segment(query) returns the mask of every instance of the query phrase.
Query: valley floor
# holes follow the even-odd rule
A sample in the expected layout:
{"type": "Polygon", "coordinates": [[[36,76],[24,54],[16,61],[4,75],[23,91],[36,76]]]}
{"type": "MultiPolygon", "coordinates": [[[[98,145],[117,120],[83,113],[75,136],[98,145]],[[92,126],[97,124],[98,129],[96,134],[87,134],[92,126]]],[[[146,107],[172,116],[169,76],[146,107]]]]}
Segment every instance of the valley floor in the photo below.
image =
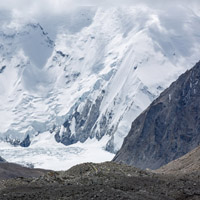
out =
{"type": "Polygon", "coordinates": [[[174,176],[175,175],[160,174],[149,171],[143,171],[136,168],[120,164],[109,162],[99,164],[87,163],[75,166],[68,171],[54,172],[49,172],[45,175],[39,178],[20,178],[12,179],[2,182],[1,181],[0,194],[1,200],[23,200],[46,199],[54,200],[77,199],[75,200],[84,199],[100,199],[104,200],[106,199],[113,200],[117,199],[152,200],[195,200],[200,199],[200,173],[181,174],[174,176]]]}

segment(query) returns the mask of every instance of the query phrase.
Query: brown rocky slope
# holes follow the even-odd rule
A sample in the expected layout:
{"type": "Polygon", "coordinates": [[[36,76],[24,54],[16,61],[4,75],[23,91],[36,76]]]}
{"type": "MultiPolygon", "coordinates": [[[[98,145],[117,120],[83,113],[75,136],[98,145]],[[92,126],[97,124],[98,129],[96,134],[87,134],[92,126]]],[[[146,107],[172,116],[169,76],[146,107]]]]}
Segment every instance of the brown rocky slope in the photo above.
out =
{"type": "Polygon", "coordinates": [[[178,175],[179,174],[189,174],[196,173],[200,172],[200,146],[190,152],[180,158],[177,159],[171,162],[157,170],[155,171],[159,173],[172,174],[178,175]]]}

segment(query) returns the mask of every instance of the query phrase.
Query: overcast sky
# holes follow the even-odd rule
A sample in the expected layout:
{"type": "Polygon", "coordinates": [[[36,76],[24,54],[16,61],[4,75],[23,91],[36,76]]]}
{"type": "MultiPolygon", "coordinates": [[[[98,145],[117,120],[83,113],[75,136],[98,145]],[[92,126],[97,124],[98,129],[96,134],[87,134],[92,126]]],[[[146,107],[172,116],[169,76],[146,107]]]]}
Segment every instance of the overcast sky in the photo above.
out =
{"type": "Polygon", "coordinates": [[[14,11],[19,12],[20,12],[36,15],[43,13],[47,13],[56,14],[68,11],[79,5],[82,6],[115,6],[133,5],[141,3],[145,3],[149,6],[156,7],[154,6],[160,7],[164,9],[167,6],[178,4],[182,5],[183,4],[196,6],[200,4],[200,0],[1,0],[0,3],[0,9],[16,10],[14,11]]]}
{"type": "Polygon", "coordinates": [[[186,6],[191,7],[196,9],[196,14],[200,13],[200,0],[0,0],[0,25],[6,22],[8,24],[6,21],[11,21],[15,20],[20,22],[24,20],[28,20],[32,19],[45,25],[47,29],[49,28],[53,29],[55,25],[59,25],[59,20],[65,17],[69,13],[79,6],[101,6],[107,8],[115,6],[119,7],[124,6],[134,6],[140,4],[144,4],[149,7],[153,9],[158,9],[162,10],[166,13],[170,13],[172,7],[182,6],[186,6]]]}

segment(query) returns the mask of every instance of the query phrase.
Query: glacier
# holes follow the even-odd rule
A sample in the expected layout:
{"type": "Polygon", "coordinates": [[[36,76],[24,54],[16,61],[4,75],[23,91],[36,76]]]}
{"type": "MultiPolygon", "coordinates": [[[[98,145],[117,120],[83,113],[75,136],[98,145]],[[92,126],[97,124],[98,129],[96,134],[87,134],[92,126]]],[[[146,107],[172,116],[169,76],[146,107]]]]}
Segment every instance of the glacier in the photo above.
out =
{"type": "MultiPolygon", "coordinates": [[[[200,44],[200,36],[198,27],[200,27],[200,17],[197,9],[189,6],[175,4],[170,9],[170,15],[163,9],[151,8],[146,5],[138,5],[127,7],[79,7],[56,21],[51,22],[32,20],[19,23],[13,20],[3,23],[5,14],[2,10],[0,29],[0,100],[1,104],[0,111],[0,138],[4,148],[5,142],[9,142],[7,150],[0,149],[1,156],[13,162],[23,163],[25,158],[31,161],[26,155],[32,155],[40,151],[39,155],[45,152],[63,152],[61,158],[68,157],[65,152],[75,151],[74,155],[84,153],[89,156],[87,149],[88,141],[93,141],[95,145],[91,145],[91,152],[95,146],[103,151],[107,156],[100,156],[98,161],[110,160],[120,148],[124,138],[128,133],[134,119],[167,87],[182,73],[189,69],[199,60],[200,44]],[[34,141],[38,141],[38,146],[34,145],[34,141]],[[24,150],[24,155],[19,153],[24,150]],[[14,156],[9,155],[18,155],[18,159],[14,156]],[[57,147],[57,151],[53,147],[57,147]]],[[[35,161],[34,166],[47,168],[44,162],[35,161]]],[[[53,153],[49,153],[57,159],[59,158],[53,153]]],[[[56,161],[52,159],[52,165],[56,161]]]]}
{"type": "Polygon", "coordinates": [[[94,138],[90,139],[83,143],[78,142],[69,146],[66,146],[60,143],[57,143],[54,138],[54,135],[52,135],[47,132],[43,133],[33,139],[31,146],[27,148],[22,147],[18,146],[19,147],[14,147],[10,144],[5,142],[0,142],[0,154],[7,159],[5,160],[12,163],[17,163],[21,165],[26,167],[47,169],[60,171],[61,170],[66,170],[78,164],[82,163],[91,162],[98,163],[106,161],[113,159],[114,155],[104,149],[105,144],[109,138],[104,137],[100,142],[94,138]]]}

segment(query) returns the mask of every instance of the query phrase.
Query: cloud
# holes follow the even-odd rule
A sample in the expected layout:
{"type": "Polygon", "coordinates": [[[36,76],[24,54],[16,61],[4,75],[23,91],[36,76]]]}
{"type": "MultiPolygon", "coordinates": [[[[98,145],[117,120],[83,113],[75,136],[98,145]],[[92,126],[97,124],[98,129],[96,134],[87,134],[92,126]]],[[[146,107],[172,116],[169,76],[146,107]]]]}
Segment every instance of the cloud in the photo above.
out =
{"type": "Polygon", "coordinates": [[[136,4],[145,4],[149,6],[150,7],[159,7],[165,9],[166,6],[170,6],[180,4],[178,5],[189,5],[193,4],[198,5],[200,4],[200,0],[190,0],[190,3],[188,4],[188,0],[175,0],[171,1],[161,0],[100,0],[102,1],[96,0],[31,0],[8,0],[4,1],[0,1],[0,9],[13,10],[17,10],[18,12],[22,12],[31,15],[36,15],[44,13],[55,14],[59,14],[67,12],[78,6],[102,6],[106,7],[113,6],[123,6],[130,5],[134,6],[136,4]]]}
{"type": "Polygon", "coordinates": [[[141,5],[141,4],[153,9],[159,9],[167,14],[171,13],[171,10],[175,10],[177,6],[179,7],[183,6],[195,8],[196,13],[200,13],[200,0],[190,0],[190,3],[188,3],[188,0],[175,0],[171,1],[161,0],[100,0],[102,1],[96,0],[0,0],[0,23],[3,22],[8,24],[7,21],[11,21],[14,23],[20,23],[32,20],[42,23],[48,28],[48,27],[52,29],[53,32],[53,26],[59,26],[60,21],[67,22],[70,13],[72,12],[80,6],[91,6],[108,8],[116,6],[116,7],[129,6],[141,5]],[[4,11],[7,10],[7,13],[4,11]]]}

